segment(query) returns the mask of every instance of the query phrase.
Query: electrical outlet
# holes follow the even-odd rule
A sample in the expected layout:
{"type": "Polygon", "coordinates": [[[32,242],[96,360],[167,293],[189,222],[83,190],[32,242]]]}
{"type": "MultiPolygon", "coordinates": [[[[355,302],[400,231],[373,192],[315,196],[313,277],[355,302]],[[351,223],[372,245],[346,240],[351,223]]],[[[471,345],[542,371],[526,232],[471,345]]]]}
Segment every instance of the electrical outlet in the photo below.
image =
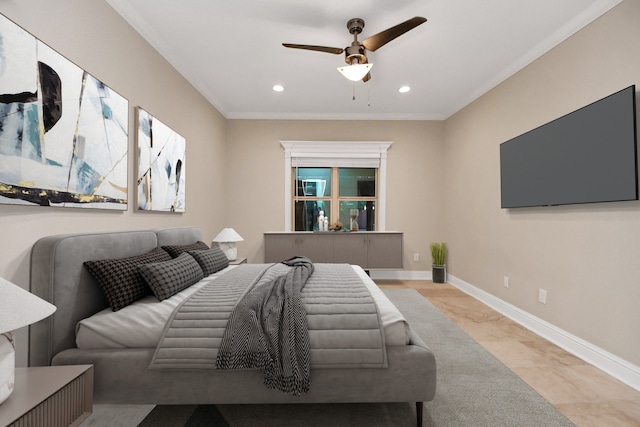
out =
{"type": "Polygon", "coordinates": [[[420,261],[419,260],[419,253],[414,253],[413,257],[413,261],[416,262],[420,261]]]}
{"type": "Polygon", "coordinates": [[[538,301],[543,304],[546,304],[547,296],[547,291],[541,288],[540,287],[539,292],[538,301]]]}
{"type": "Polygon", "coordinates": [[[510,282],[510,280],[508,276],[504,276],[504,286],[505,288],[509,288],[510,282]]]}

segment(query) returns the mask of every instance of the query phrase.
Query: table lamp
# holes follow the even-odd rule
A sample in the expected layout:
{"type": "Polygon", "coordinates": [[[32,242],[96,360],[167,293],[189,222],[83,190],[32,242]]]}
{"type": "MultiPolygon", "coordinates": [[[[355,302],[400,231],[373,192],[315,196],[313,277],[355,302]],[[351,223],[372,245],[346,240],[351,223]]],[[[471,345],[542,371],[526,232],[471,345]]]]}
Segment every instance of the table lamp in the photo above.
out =
{"type": "Polygon", "coordinates": [[[13,331],[20,328],[34,323],[47,317],[55,312],[56,307],[14,284],[0,277],[0,405],[12,394],[14,386],[15,354],[15,346],[13,336],[13,331]]]}
{"type": "Polygon", "coordinates": [[[232,228],[225,228],[211,241],[218,244],[229,260],[230,261],[234,261],[237,257],[237,249],[236,242],[245,240],[232,228]]]}

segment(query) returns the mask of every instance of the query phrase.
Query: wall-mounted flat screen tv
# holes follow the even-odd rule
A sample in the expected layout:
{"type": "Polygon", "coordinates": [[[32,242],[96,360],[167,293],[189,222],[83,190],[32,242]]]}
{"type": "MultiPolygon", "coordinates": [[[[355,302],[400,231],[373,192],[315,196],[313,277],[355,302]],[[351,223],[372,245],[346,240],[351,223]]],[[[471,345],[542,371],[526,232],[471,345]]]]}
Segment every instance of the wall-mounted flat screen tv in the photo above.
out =
{"type": "Polygon", "coordinates": [[[638,185],[635,85],[622,90],[508,141],[500,144],[501,207],[508,208],[638,200],[638,185]]]}

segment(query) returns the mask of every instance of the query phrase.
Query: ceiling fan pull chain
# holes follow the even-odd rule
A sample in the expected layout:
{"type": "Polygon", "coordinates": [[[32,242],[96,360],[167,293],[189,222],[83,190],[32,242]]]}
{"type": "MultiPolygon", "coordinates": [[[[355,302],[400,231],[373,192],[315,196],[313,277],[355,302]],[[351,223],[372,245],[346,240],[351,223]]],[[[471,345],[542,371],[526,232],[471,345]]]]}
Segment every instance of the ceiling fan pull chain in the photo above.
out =
{"type": "Polygon", "coordinates": [[[354,80],[353,84],[352,88],[353,87],[352,99],[354,102],[356,98],[355,95],[355,82],[354,80]]]}
{"type": "Polygon", "coordinates": [[[368,89],[368,107],[372,106],[371,105],[371,85],[368,81],[366,84],[368,89]]]}

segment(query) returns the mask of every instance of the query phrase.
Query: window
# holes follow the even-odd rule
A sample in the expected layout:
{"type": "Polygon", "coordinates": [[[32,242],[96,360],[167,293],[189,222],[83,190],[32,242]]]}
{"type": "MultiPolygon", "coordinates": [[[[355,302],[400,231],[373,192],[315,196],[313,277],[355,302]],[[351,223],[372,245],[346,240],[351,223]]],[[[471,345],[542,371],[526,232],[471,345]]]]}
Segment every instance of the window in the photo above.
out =
{"type": "Polygon", "coordinates": [[[294,231],[319,231],[318,219],[321,214],[327,217],[332,225],[337,219],[342,223],[342,227],[355,231],[359,230],[372,231],[376,230],[376,184],[377,168],[354,168],[338,167],[330,168],[296,167],[292,170],[294,187],[293,218],[294,231]]]}
{"type": "Polygon", "coordinates": [[[386,165],[387,151],[392,142],[288,141],[281,141],[285,154],[285,207],[284,230],[316,230],[318,214],[322,210],[332,223],[339,219],[345,228],[350,228],[353,213],[359,230],[385,230],[386,174],[386,165]]]}

